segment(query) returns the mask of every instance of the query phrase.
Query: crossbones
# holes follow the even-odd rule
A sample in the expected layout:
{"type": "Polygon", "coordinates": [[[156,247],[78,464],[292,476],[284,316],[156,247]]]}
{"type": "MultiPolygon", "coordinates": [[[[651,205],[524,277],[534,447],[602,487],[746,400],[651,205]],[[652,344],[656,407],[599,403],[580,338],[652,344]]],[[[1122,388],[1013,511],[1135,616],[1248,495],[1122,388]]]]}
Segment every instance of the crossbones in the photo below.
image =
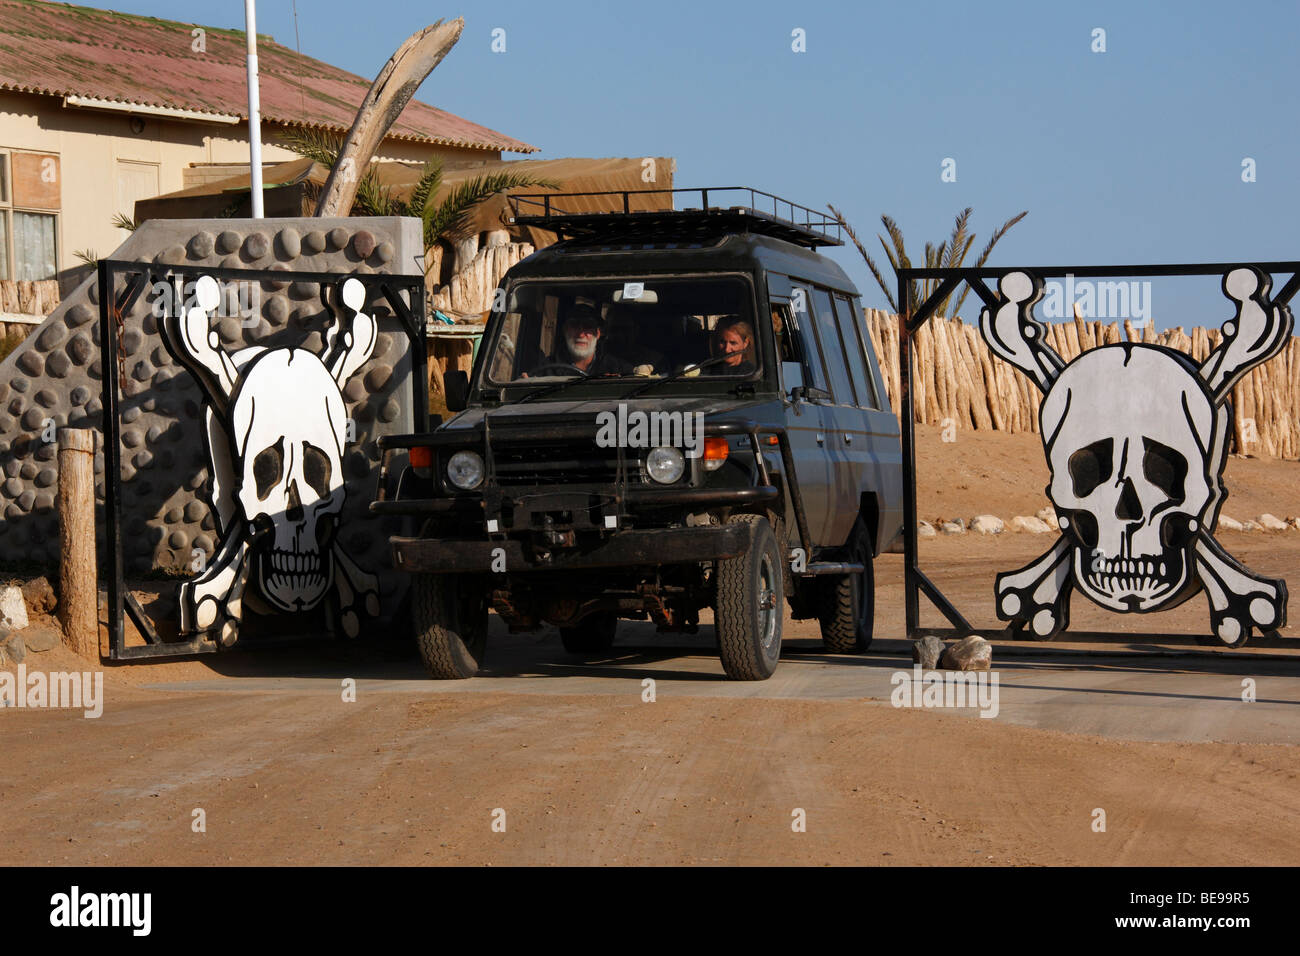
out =
{"type": "Polygon", "coordinates": [[[1070,590],[1076,586],[1098,606],[1122,613],[1158,611],[1177,606],[1203,588],[1209,600],[1212,632],[1227,646],[1243,645],[1254,627],[1270,632],[1286,624],[1286,582],[1256,576],[1229,555],[1212,535],[1226,494],[1222,481],[1229,436],[1228,398],[1234,385],[1252,368],[1279,353],[1291,334],[1293,319],[1287,306],[1269,301],[1270,277],[1252,266],[1229,270],[1222,282],[1223,293],[1236,304],[1236,314],[1223,324],[1223,341],[1199,367],[1186,353],[1153,344],[1122,342],[1087,350],[1067,365],[1044,340],[1045,329],[1032,313],[1044,290],[1041,280],[1023,271],[1006,273],[999,282],[1001,305],[980,311],[981,333],[993,352],[1025,373],[1045,395],[1040,408],[1040,430],[1052,478],[1046,490],[1064,532],[1049,551],[1024,568],[996,576],[996,615],[1046,641],[1068,627],[1070,590]]]}
{"type": "Polygon", "coordinates": [[[196,281],[195,304],[183,317],[169,316],[163,321],[163,339],[169,351],[195,378],[205,396],[205,436],[220,545],[212,562],[197,578],[180,585],[180,633],[216,631],[223,646],[236,642],[246,599],[257,609],[292,612],[314,609],[334,588],[326,606],[328,627],[352,637],[359,632],[361,615],[378,616],[378,577],[361,570],[338,543],[335,531],[346,498],[342,462],[348,426],[341,388],[370,357],[378,334],[375,320],[362,312],[366,293],[361,282],[351,277],[342,284],[341,301],[355,316],[345,330],[339,308],[327,336],[324,359],[302,348],[252,346],[229,354],[222,349],[208,317],[221,301],[218,285],[210,275],[196,281]]]}

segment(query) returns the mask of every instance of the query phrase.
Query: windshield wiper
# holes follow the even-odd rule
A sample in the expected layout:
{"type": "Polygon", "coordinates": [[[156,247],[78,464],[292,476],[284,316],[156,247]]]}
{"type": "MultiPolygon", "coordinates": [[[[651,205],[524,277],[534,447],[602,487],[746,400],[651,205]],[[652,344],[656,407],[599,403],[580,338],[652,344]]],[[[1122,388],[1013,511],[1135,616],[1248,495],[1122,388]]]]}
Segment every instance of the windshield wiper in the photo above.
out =
{"type": "Polygon", "coordinates": [[[530,401],[535,398],[554,393],[562,390],[576,383],[614,377],[621,377],[610,373],[606,373],[599,376],[582,375],[530,391],[514,404],[520,404],[530,401]]]}
{"type": "Polygon", "coordinates": [[[678,380],[692,372],[722,363],[732,356],[726,355],[720,355],[702,362],[688,365],[683,367],[676,372],[664,378],[655,378],[650,381],[640,385],[622,396],[623,401],[636,396],[653,387],[678,380]]]}

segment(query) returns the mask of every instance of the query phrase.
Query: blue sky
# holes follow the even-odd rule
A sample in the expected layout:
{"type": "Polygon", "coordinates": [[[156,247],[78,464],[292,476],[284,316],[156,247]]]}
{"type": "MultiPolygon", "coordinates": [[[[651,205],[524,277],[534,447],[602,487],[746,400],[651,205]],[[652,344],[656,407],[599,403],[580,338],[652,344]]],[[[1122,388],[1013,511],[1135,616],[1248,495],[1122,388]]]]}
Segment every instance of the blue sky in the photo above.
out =
{"type": "MultiPolygon", "coordinates": [[[[975,256],[993,227],[1023,209],[1030,213],[995,249],[990,265],[1045,265],[1300,259],[1293,220],[1300,194],[1299,131],[1287,113],[1300,87],[1294,42],[1300,17],[1296,3],[1011,3],[660,2],[648,4],[497,0],[458,7],[393,1],[297,0],[301,51],[371,78],[405,36],[439,16],[465,16],[462,40],[416,95],[421,99],[543,148],[540,157],[669,155],[677,158],[677,186],[749,184],[817,208],[837,204],[874,248],[881,212],[898,220],[915,260],[926,241],[946,237],[958,209],[974,206],[975,256]],[[944,158],[956,160],[956,182],[940,181],[944,158]],[[1242,182],[1242,161],[1255,160],[1256,182],[1242,182]],[[805,31],[807,52],[792,52],[793,30],[805,31]],[[506,52],[491,51],[495,28],[505,29],[506,52]],[[1096,28],[1105,30],[1105,53],[1091,51],[1096,28]]],[[[1156,327],[1221,323],[1228,315],[1215,281],[1161,279],[1151,292],[1156,327]]],[[[159,0],[114,0],[112,9],[242,29],[243,3],[198,4],[159,0]]],[[[258,28],[285,45],[295,45],[292,0],[260,0],[258,28]]],[[[852,247],[833,252],[874,307],[886,303],[852,247]]],[[[963,307],[969,320],[977,309],[973,295],[963,307]]]]}

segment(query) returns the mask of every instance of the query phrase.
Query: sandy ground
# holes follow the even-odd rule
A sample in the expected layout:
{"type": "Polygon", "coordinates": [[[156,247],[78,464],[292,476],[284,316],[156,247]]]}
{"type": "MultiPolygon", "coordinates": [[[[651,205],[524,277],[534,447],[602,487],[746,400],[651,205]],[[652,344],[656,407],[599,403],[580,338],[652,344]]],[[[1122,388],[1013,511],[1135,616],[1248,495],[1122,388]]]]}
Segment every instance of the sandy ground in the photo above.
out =
{"type": "MultiPolygon", "coordinates": [[[[1073,626],[1121,631],[1109,640],[997,643],[994,659],[1004,682],[1002,714],[986,721],[970,710],[913,710],[890,707],[890,674],[911,664],[902,634],[902,557],[888,554],[877,561],[877,642],[861,658],[825,655],[808,623],[787,621],[786,652],[776,678],[762,684],[723,683],[707,625],[693,638],[657,636],[648,625],[626,625],[609,660],[582,662],[564,656],[555,633],[507,636],[497,620],[487,674],[471,682],[426,682],[406,641],[318,645],[106,669],[106,705],[99,720],[70,711],[0,710],[4,747],[0,771],[0,844],[7,864],[650,864],[1295,865],[1300,859],[1300,640],[1255,641],[1239,651],[1214,651],[1185,636],[1147,637],[1146,632],[1194,631],[1206,619],[1203,597],[1165,615],[1128,618],[1103,614],[1076,598],[1073,626]],[[1259,683],[1258,703],[1239,701],[1245,677],[1259,683]],[[347,677],[357,681],[356,702],[342,700],[347,677]],[[645,678],[656,680],[656,700],[643,700],[645,678]],[[195,810],[202,809],[207,831],[194,832],[195,810]],[[1098,809],[1105,811],[1106,832],[1093,829],[1098,809]]],[[[1031,515],[1042,503],[1041,450],[1033,436],[967,436],[948,446],[924,429],[920,443],[922,516],[1031,515]]],[[[1052,536],[1006,535],[995,539],[943,538],[925,542],[921,564],[977,626],[990,624],[992,574],[1030,561],[1052,536]]],[[[1229,469],[1232,516],[1300,513],[1296,463],[1234,460],[1229,469]]],[[[1300,594],[1300,533],[1224,535],[1228,549],[1259,572],[1285,575],[1300,594]]],[[[87,665],[60,649],[27,660],[48,669],[84,669],[87,665]]]]}

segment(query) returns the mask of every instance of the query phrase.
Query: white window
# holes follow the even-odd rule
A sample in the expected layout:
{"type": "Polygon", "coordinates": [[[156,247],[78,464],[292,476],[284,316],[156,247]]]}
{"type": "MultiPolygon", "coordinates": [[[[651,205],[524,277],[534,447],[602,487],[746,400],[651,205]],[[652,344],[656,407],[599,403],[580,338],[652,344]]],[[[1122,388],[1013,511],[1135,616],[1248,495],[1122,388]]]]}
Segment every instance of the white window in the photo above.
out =
{"type": "Polygon", "coordinates": [[[57,155],[0,149],[0,279],[41,280],[55,278],[59,269],[58,253],[59,217],[61,190],[59,159],[57,155]]]}

